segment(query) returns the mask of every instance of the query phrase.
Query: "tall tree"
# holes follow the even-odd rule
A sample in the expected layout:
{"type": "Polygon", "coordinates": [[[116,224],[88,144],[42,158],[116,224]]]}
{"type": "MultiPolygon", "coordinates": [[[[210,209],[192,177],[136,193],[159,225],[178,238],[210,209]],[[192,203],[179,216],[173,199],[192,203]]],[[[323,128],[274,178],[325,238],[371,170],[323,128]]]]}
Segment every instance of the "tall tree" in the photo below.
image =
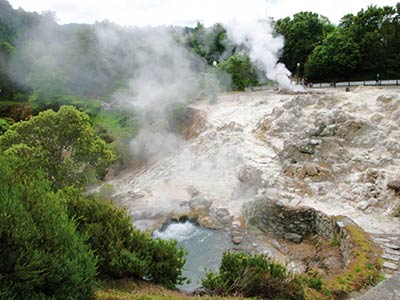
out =
{"type": "Polygon", "coordinates": [[[288,68],[291,72],[296,73],[297,63],[300,63],[302,69],[308,57],[316,46],[320,45],[327,34],[333,31],[334,27],[331,23],[328,18],[311,12],[301,12],[294,15],[292,19],[288,17],[278,20],[275,25],[275,28],[277,32],[285,37],[285,44],[281,60],[288,68]]]}
{"type": "Polygon", "coordinates": [[[215,61],[219,61],[224,53],[226,48],[226,31],[224,27],[219,23],[216,24],[209,28],[205,28],[203,24],[199,22],[195,28],[189,32],[188,36],[187,41],[188,46],[193,49],[194,52],[206,59],[207,63],[211,65],[215,61]]]}
{"type": "Polygon", "coordinates": [[[305,74],[311,81],[326,80],[331,80],[335,81],[341,79],[345,79],[349,80],[357,69],[360,63],[360,59],[361,59],[357,43],[341,29],[337,29],[326,37],[322,45],[317,46],[309,57],[305,67],[305,74]]]}
{"type": "Polygon", "coordinates": [[[381,77],[400,77],[400,3],[397,3],[395,7],[385,6],[384,7],[370,6],[365,10],[361,10],[357,15],[350,14],[343,17],[339,25],[359,46],[362,64],[360,65],[358,77],[367,79],[375,78],[376,74],[381,74],[381,77]]]}

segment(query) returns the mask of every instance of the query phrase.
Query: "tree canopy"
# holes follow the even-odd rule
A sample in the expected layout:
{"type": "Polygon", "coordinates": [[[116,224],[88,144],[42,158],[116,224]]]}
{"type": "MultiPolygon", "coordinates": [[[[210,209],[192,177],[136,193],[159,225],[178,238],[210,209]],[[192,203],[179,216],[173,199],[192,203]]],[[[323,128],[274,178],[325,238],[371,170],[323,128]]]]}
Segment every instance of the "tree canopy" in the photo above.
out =
{"type": "Polygon", "coordinates": [[[354,74],[360,64],[361,60],[360,52],[357,44],[349,37],[339,30],[336,30],[327,36],[322,45],[316,47],[308,58],[305,68],[305,75],[311,79],[322,78],[335,81],[342,79],[350,80],[352,75],[354,74]]]}
{"type": "Polygon", "coordinates": [[[292,73],[296,73],[297,63],[300,63],[302,69],[308,57],[316,46],[320,45],[325,37],[334,30],[334,26],[330,23],[329,19],[325,17],[312,12],[301,12],[294,15],[293,18],[288,17],[278,20],[275,25],[275,28],[277,32],[285,37],[285,44],[281,60],[292,73]]]}
{"type": "Polygon", "coordinates": [[[81,184],[87,179],[88,171],[95,170],[100,176],[105,169],[113,160],[114,156],[111,150],[107,149],[105,142],[96,135],[90,124],[88,115],[77,110],[76,108],[68,106],[62,106],[58,112],[51,110],[45,111],[27,121],[23,121],[16,123],[10,127],[0,139],[0,151],[7,152],[13,151],[31,162],[31,168],[40,168],[45,174],[46,178],[58,187],[81,184]],[[29,152],[29,157],[24,156],[29,152]],[[20,147],[22,144],[24,148],[20,147]]]}
{"type": "Polygon", "coordinates": [[[275,25],[276,31],[285,36],[285,45],[281,59],[292,72],[296,72],[296,65],[298,61],[304,69],[306,75],[311,81],[348,80],[374,80],[379,73],[381,78],[400,78],[400,55],[398,50],[400,46],[400,2],[393,7],[389,6],[379,7],[373,6],[363,9],[355,15],[351,14],[345,15],[341,20],[339,26],[334,26],[326,18],[310,12],[303,12],[295,15],[292,19],[288,17],[277,21],[275,25]]]}

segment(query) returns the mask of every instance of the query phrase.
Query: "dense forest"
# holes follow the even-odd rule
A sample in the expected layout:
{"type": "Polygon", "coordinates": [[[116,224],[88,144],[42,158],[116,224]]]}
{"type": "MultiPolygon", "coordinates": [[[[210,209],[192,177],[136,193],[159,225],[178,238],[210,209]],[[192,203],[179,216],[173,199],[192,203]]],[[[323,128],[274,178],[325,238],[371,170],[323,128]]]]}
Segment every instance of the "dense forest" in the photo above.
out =
{"type": "MultiPolygon", "coordinates": [[[[153,35],[155,30],[140,28],[127,28],[105,21],[91,25],[76,24],[58,25],[51,13],[37,14],[14,9],[4,0],[0,1],[0,99],[7,100],[20,99],[35,92],[40,93],[42,99],[62,95],[71,95],[95,99],[99,97],[106,100],[117,90],[127,85],[140,63],[138,54],[146,44],[146,36],[153,35]]],[[[326,81],[374,79],[378,73],[382,78],[398,78],[400,74],[399,56],[400,26],[400,2],[394,7],[387,6],[383,7],[371,6],[355,15],[350,14],[343,17],[336,27],[326,17],[310,12],[302,12],[290,17],[272,21],[278,34],[284,35],[285,45],[280,59],[294,75],[300,72],[300,76],[306,76],[312,81],[326,81]],[[296,68],[300,62],[300,71],[296,68]]],[[[248,59],[242,46],[228,41],[226,29],[220,24],[206,28],[199,22],[195,28],[168,27],[163,29],[173,35],[177,42],[201,57],[209,66],[215,61],[219,63],[219,68],[232,76],[232,89],[240,89],[257,83],[257,71],[248,59]]]]}
{"type": "MultiPolygon", "coordinates": [[[[151,69],[150,61],[156,56],[155,65],[168,69],[173,62],[163,58],[165,53],[154,56],[150,52],[157,52],[157,42],[161,39],[171,46],[169,54],[179,48],[178,57],[188,57],[188,65],[179,66],[181,70],[196,70],[200,76],[192,78],[186,73],[176,74],[173,82],[185,81],[183,87],[179,86],[184,101],[177,101],[172,93],[167,111],[169,131],[177,130],[185,112],[183,104],[193,99],[205,96],[212,97],[216,91],[212,82],[216,79],[228,90],[243,90],[247,87],[267,83],[246,52],[246,47],[232,43],[227,36],[227,31],[220,23],[207,28],[199,22],[196,27],[127,28],[105,21],[91,25],[83,24],[58,25],[52,13],[30,13],[20,9],[16,10],[5,0],[0,0],[0,266],[0,299],[91,299],[96,281],[100,278],[128,278],[145,279],[170,288],[185,280],[181,274],[185,259],[185,250],[176,247],[176,242],[157,239],[134,228],[127,211],[112,204],[106,187],[88,196],[86,189],[102,181],[111,170],[118,170],[127,166],[131,159],[129,142],[146,120],[160,118],[147,114],[141,117],[134,107],[113,105],[117,94],[128,90],[140,96],[141,91],[133,84],[143,70],[156,81],[170,82],[166,75],[151,69]],[[198,88],[194,90],[184,90],[191,83],[198,88]],[[213,90],[204,94],[201,90],[213,90]]],[[[381,78],[400,78],[400,2],[394,7],[381,7],[371,6],[355,15],[345,15],[336,27],[326,17],[310,12],[304,12],[279,20],[272,20],[277,34],[286,37],[281,60],[292,73],[307,77],[313,82],[324,81],[375,79],[378,73],[381,78]]],[[[284,285],[282,289],[300,285],[297,280],[284,285]]]]}

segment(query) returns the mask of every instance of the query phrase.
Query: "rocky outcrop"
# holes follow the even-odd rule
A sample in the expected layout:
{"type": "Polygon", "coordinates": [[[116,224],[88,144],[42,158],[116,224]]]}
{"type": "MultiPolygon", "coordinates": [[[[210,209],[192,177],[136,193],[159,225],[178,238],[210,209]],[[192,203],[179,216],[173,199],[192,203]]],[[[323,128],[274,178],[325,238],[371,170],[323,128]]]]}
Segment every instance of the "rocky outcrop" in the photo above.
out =
{"type": "Polygon", "coordinates": [[[185,120],[183,126],[183,130],[182,135],[188,140],[194,138],[195,138],[201,133],[204,126],[205,126],[206,120],[206,113],[203,111],[197,110],[193,108],[189,107],[188,107],[184,117],[185,120]]]}
{"type": "Polygon", "coordinates": [[[320,211],[307,207],[294,208],[286,205],[282,202],[264,198],[266,199],[259,199],[246,205],[245,210],[249,223],[256,226],[266,233],[278,236],[292,242],[299,243],[308,235],[318,235],[339,246],[343,259],[344,269],[334,276],[330,278],[325,278],[325,284],[334,295],[338,296],[343,295],[378,282],[381,268],[381,264],[379,259],[382,251],[365,232],[350,219],[343,216],[330,216],[320,211]]]}
{"type": "Polygon", "coordinates": [[[338,233],[336,221],[324,213],[309,207],[291,207],[283,204],[282,202],[265,198],[267,199],[259,199],[247,205],[245,209],[245,213],[250,224],[255,225],[264,232],[270,234],[285,238],[289,240],[301,242],[302,239],[308,235],[312,234],[316,234],[330,240],[334,240],[338,233]]]}
{"type": "Polygon", "coordinates": [[[354,299],[359,300],[396,300],[400,299],[400,273],[397,274],[391,278],[381,283],[367,292],[367,293],[357,298],[354,299]]]}

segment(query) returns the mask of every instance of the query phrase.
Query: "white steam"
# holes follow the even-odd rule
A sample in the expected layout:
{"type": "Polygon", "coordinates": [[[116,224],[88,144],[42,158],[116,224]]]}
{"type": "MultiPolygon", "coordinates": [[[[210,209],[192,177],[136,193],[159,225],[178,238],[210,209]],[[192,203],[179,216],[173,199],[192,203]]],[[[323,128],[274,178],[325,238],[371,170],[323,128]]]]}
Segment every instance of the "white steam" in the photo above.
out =
{"type": "Polygon", "coordinates": [[[229,38],[233,40],[234,43],[243,45],[248,49],[250,58],[265,74],[267,78],[278,83],[281,88],[289,90],[302,90],[302,87],[297,85],[290,80],[291,73],[284,64],[278,62],[280,53],[281,53],[284,46],[284,39],[281,35],[276,35],[270,20],[257,20],[248,18],[246,19],[235,19],[223,25],[227,28],[229,38]]]}
{"type": "Polygon", "coordinates": [[[171,111],[178,106],[182,107],[196,99],[206,96],[216,95],[220,88],[217,82],[216,74],[201,58],[185,47],[183,43],[179,41],[179,32],[175,32],[167,27],[149,28],[140,28],[140,34],[136,34],[136,47],[134,55],[135,63],[134,74],[129,81],[127,88],[117,91],[113,97],[115,101],[131,105],[139,116],[141,128],[139,132],[130,144],[134,156],[156,161],[180,148],[184,139],[171,131],[171,111]]]}

